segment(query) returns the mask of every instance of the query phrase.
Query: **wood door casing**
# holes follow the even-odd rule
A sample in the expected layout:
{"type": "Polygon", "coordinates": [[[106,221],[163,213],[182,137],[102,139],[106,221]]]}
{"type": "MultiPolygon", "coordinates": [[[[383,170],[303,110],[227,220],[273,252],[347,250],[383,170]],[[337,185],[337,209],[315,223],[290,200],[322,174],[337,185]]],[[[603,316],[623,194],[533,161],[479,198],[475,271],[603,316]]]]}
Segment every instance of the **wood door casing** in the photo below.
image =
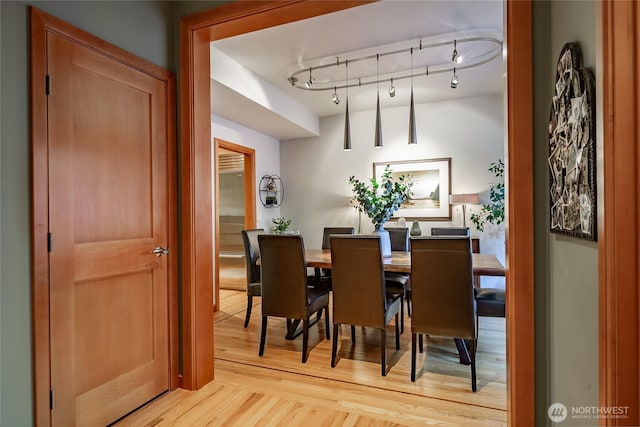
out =
{"type": "Polygon", "coordinates": [[[33,8],[31,12],[32,34],[33,175],[34,341],[35,425],[106,425],[164,391],[176,387],[178,381],[177,310],[177,273],[175,159],[175,82],[172,74],[33,8]],[[168,247],[175,252],[160,258],[149,252],[156,246],[168,247]],[[50,76],[50,95],[45,96],[45,75],[50,76]],[[53,409],[49,411],[49,390],[53,390],[53,409]],[[47,232],[51,233],[51,251],[46,248],[47,232]]]}

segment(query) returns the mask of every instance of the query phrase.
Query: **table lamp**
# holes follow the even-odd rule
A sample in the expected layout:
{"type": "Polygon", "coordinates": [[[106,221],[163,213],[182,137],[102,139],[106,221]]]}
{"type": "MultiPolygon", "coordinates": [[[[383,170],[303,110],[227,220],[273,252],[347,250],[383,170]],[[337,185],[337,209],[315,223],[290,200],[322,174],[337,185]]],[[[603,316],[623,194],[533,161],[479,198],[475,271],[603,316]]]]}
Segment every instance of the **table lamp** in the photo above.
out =
{"type": "Polygon", "coordinates": [[[462,194],[453,194],[449,196],[449,203],[453,205],[462,205],[463,217],[463,227],[467,228],[466,227],[466,204],[479,204],[479,194],[462,194]]]}

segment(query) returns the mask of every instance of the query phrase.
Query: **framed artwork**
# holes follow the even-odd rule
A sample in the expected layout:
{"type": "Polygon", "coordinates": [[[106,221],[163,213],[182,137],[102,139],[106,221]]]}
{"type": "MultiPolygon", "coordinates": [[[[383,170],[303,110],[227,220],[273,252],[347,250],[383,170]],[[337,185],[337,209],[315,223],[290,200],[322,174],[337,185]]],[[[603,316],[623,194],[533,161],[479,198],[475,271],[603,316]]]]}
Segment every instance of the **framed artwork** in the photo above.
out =
{"type": "Polygon", "coordinates": [[[449,196],[451,192],[451,158],[383,162],[377,162],[373,164],[373,176],[377,180],[381,177],[387,165],[391,168],[393,178],[398,178],[401,174],[413,179],[412,195],[403,203],[395,214],[394,218],[403,217],[410,220],[451,220],[451,207],[449,203],[449,196]]]}
{"type": "Polygon", "coordinates": [[[548,130],[549,147],[548,158],[550,190],[550,231],[593,241],[597,240],[596,176],[595,139],[595,88],[593,72],[582,67],[582,58],[579,46],[573,43],[567,43],[561,51],[557,65],[554,93],[551,106],[548,130]]]}

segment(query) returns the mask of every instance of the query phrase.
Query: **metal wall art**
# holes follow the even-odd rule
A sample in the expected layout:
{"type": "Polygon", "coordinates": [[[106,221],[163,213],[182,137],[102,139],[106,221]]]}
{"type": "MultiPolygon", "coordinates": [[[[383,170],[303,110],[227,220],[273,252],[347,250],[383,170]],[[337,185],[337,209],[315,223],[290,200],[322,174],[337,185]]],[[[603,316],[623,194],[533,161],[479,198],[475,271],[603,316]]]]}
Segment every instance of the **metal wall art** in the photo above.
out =
{"type": "Polygon", "coordinates": [[[548,159],[550,179],[550,227],[551,231],[589,240],[597,241],[596,215],[595,124],[595,94],[593,72],[582,67],[582,58],[579,46],[573,43],[568,43],[562,48],[556,68],[555,91],[552,102],[548,129],[549,141],[549,154],[548,159]]]}

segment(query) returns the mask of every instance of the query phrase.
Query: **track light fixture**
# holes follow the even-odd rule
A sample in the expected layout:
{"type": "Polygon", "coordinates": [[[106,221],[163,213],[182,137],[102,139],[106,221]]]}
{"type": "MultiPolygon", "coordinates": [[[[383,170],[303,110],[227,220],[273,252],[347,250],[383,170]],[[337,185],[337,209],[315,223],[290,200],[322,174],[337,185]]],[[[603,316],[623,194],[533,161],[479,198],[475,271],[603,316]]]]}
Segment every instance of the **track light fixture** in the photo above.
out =
{"type": "Polygon", "coordinates": [[[454,40],[453,45],[453,50],[452,54],[451,61],[457,64],[461,63],[463,58],[458,54],[457,47],[457,40],[454,40]]]}
{"type": "Polygon", "coordinates": [[[349,113],[349,109],[348,100],[349,102],[348,93],[348,60],[345,60],[345,86],[346,92],[345,96],[346,100],[345,102],[346,106],[345,111],[345,115],[344,138],[344,143],[343,147],[344,151],[351,151],[351,143],[350,126],[349,113]]]}
{"type": "MultiPolygon", "coordinates": [[[[375,130],[374,143],[374,147],[379,148],[383,146],[381,120],[380,102],[379,95],[379,88],[377,85],[377,95],[376,118],[375,130]]],[[[379,79],[379,55],[377,55],[377,64],[376,75],[378,81],[379,79]]]]}
{"type": "MultiPolygon", "coordinates": [[[[408,144],[412,145],[413,144],[417,144],[416,122],[415,115],[414,97],[413,90],[413,76],[411,79],[410,111],[409,116],[409,125],[408,140],[408,144]]],[[[411,56],[411,70],[413,75],[413,49],[410,50],[411,56]]],[[[428,67],[426,72],[428,75],[428,67]]]]}
{"type": "Polygon", "coordinates": [[[315,80],[312,76],[312,69],[310,66],[309,71],[309,80],[305,82],[305,86],[308,88],[311,88],[315,80]]]}
{"type": "MultiPolygon", "coordinates": [[[[355,83],[350,83],[337,79],[330,69],[344,65],[346,60],[342,60],[337,57],[335,61],[328,62],[324,59],[318,59],[313,66],[299,69],[291,74],[288,79],[292,86],[302,90],[317,91],[324,91],[342,89],[348,85],[352,87],[362,87],[374,84],[390,84],[388,92],[390,97],[394,92],[396,82],[405,79],[452,72],[454,68],[458,70],[468,70],[482,65],[502,56],[503,52],[502,40],[492,37],[479,36],[456,39],[440,40],[429,43],[406,41],[409,47],[396,49],[392,48],[382,49],[379,53],[362,56],[355,56],[348,59],[350,63],[363,62],[357,66],[362,75],[351,76],[355,83]],[[424,70],[427,66],[429,73],[420,72],[416,70],[399,70],[375,75],[367,69],[366,64],[381,57],[392,56],[410,52],[411,49],[422,52],[432,52],[445,46],[452,46],[451,56],[440,54],[439,59],[433,59],[434,63],[421,64],[416,68],[424,70]],[[463,61],[464,65],[460,65],[463,57],[456,47],[465,44],[465,51],[473,52],[473,56],[463,61]]],[[[425,62],[425,56],[421,54],[421,61],[425,62]]]]}
{"type": "Polygon", "coordinates": [[[332,100],[337,106],[340,102],[340,100],[336,90],[336,87],[334,87],[334,92],[332,96],[332,100]]]}
{"type": "Polygon", "coordinates": [[[390,81],[390,85],[388,91],[390,97],[395,97],[396,93],[396,90],[394,85],[393,84],[393,78],[391,78],[390,81]]]}
{"type": "Polygon", "coordinates": [[[453,71],[453,75],[451,81],[451,87],[452,89],[456,89],[459,83],[459,81],[458,77],[456,73],[456,68],[454,68],[453,71]]]}

